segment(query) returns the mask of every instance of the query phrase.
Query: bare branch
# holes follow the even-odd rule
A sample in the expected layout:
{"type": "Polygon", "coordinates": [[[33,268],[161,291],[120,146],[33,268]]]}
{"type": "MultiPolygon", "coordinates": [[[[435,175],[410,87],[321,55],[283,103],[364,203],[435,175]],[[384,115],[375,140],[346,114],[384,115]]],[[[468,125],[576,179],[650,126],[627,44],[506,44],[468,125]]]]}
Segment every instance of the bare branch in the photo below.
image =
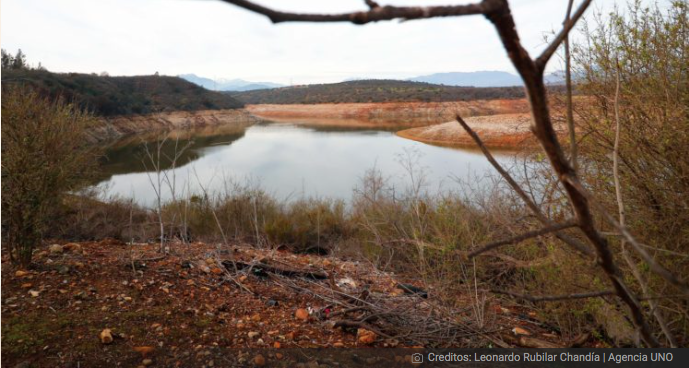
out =
{"type": "Polygon", "coordinates": [[[536,65],[541,72],[544,70],[546,65],[552,56],[574,27],[578,21],[583,15],[592,1],[593,0],[584,0],[573,16],[566,21],[561,31],[536,60],[536,65]]]}
{"type": "Polygon", "coordinates": [[[630,233],[627,229],[611,216],[601,204],[595,200],[591,194],[577,181],[566,175],[563,179],[574,186],[580,193],[586,197],[603,216],[621,235],[637,252],[648,265],[651,271],[652,271],[670,283],[678,287],[687,295],[689,295],[689,284],[685,281],[680,279],[666,268],[656,261],[630,233]]]}
{"type": "Polygon", "coordinates": [[[370,9],[372,9],[380,7],[380,6],[377,2],[370,0],[365,0],[366,5],[368,5],[370,9]]]}
{"type": "Polygon", "coordinates": [[[502,290],[497,290],[491,289],[491,293],[492,292],[496,294],[508,295],[516,298],[525,300],[530,301],[535,303],[540,302],[551,301],[555,301],[590,298],[614,295],[617,293],[612,290],[607,290],[595,292],[583,293],[578,293],[562,295],[542,296],[534,296],[527,294],[520,294],[502,290]]]}
{"type": "MultiPolygon", "coordinates": [[[[620,66],[618,61],[616,67],[616,84],[614,104],[615,126],[615,138],[613,152],[613,175],[616,197],[618,205],[619,221],[621,226],[625,226],[625,211],[619,172],[619,153],[621,129],[619,108],[621,83],[620,78],[620,66]]],[[[622,255],[632,274],[639,284],[644,295],[650,294],[648,285],[641,274],[637,266],[633,260],[626,247],[626,240],[622,237],[621,242],[622,255]]],[[[652,312],[669,343],[672,348],[678,347],[676,340],[667,325],[661,311],[658,306],[655,300],[649,300],[652,312]]]]}
{"type": "MultiPolygon", "coordinates": [[[[564,40],[565,64],[566,100],[566,117],[569,134],[570,144],[570,158],[572,166],[575,171],[578,171],[578,162],[577,158],[578,154],[578,150],[576,136],[576,131],[574,122],[573,111],[572,85],[571,74],[571,58],[569,36],[567,34],[564,40]]],[[[574,0],[569,0],[565,20],[562,25],[566,25],[569,22],[574,0]]]]}
{"type": "MultiPolygon", "coordinates": [[[[475,131],[474,132],[458,114],[456,118],[458,122],[471,137],[491,164],[506,181],[529,208],[536,217],[546,226],[554,226],[554,224],[542,213],[540,209],[528,196],[515,180],[511,176],[496,160],[475,131]]],[[[556,233],[558,238],[578,251],[585,255],[592,257],[593,253],[590,249],[580,242],[558,231],[556,233]]]]}
{"type": "Polygon", "coordinates": [[[462,5],[450,6],[409,7],[381,6],[370,0],[365,3],[370,7],[370,11],[363,11],[334,14],[308,14],[277,11],[246,0],[220,0],[266,16],[274,23],[295,21],[308,22],[350,22],[356,24],[363,24],[380,21],[397,19],[408,20],[441,17],[475,15],[481,15],[493,11],[495,7],[499,5],[497,2],[484,0],[479,3],[462,5]]]}
{"type": "Polygon", "coordinates": [[[507,239],[491,243],[483,247],[468,254],[468,258],[472,258],[479,255],[504,245],[519,243],[528,239],[555,232],[577,226],[576,221],[569,221],[564,223],[550,226],[534,231],[529,232],[507,239]]]}

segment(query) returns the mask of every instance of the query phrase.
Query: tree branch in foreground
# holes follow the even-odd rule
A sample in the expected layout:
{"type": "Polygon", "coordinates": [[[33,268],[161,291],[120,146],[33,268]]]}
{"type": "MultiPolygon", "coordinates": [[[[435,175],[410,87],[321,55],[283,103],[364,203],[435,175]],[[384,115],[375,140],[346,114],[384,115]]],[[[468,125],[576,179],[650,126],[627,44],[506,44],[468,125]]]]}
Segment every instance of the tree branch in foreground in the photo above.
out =
{"type": "Polygon", "coordinates": [[[563,230],[577,226],[576,221],[569,221],[564,223],[550,226],[534,231],[529,232],[507,239],[502,240],[488,244],[481,248],[471,252],[467,256],[469,259],[479,255],[504,245],[512,244],[516,244],[526,240],[532,238],[563,230]]]}
{"type": "Polygon", "coordinates": [[[560,32],[536,60],[537,67],[542,71],[544,70],[547,63],[559,47],[561,43],[565,40],[578,21],[583,15],[592,1],[593,0],[585,0],[579,7],[573,16],[565,22],[563,28],[560,32]]]}
{"type": "Polygon", "coordinates": [[[371,10],[334,14],[317,14],[297,13],[277,11],[246,0],[220,0],[268,17],[274,23],[295,21],[316,22],[350,22],[356,24],[364,24],[373,22],[398,19],[407,20],[455,16],[480,15],[493,11],[497,5],[495,1],[486,0],[473,4],[449,6],[407,7],[387,6],[380,6],[376,3],[371,1],[365,1],[371,10]]]}
{"type": "MultiPolygon", "coordinates": [[[[537,218],[546,226],[551,227],[556,225],[547,219],[540,209],[528,196],[505,169],[500,165],[482,141],[476,132],[457,114],[456,119],[459,123],[475,142],[489,162],[507,182],[537,218]]],[[[556,236],[561,240],[583,254],[590,257],[594,256],[593,252],[585,245],[575,239],[570,237],[559,231],[555,231],[556,236]]]]}

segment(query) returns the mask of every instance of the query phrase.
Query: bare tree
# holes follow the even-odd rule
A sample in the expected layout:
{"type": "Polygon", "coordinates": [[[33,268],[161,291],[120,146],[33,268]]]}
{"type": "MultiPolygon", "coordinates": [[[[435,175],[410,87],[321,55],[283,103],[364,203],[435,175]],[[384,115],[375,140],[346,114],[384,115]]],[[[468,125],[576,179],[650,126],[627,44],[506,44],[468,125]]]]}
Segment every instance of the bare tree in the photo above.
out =
{"type": "MultiPolygon", "coordinates": [[[[609,245],[594,218],[594,209],[600,212],[605,220],[610,223],[639,254],[653,272],[672,284],[679,287],[689,296],[689,285],[652,259],[628,231],[602,208],[581,182],[575,165],[566,156],[555,131],[549,109],[547,92],[544,80],[544,72],[548,62],[568,36],[572,29],[588,8],[593,0],[583,0],[572,15],[569,10],[562,28],[539,56],[533,59],[523,47],[507,0],[484,0],[472,4],[448,6],[421,6],[411,7],[381,6],[374,1],[366,0],[369,10],[348,13],[330,14],[309,14],[278,11],[244,0],[220,0],[266,16],[274,23],[289,22],[347,22],[359,24],[389,20],[409,20],[456,16],[482,15],[493,24],[510,59],[524,83],[533,118],[532,130],[548,159],[553,172],[564,189],[577,227],[588,241],[587,246],[561,232],[571,224],[557,225],[547,218],[510,176],[492,157],[478,135],[457,115],[457,120],[481,148],[493,165],[525,202],[546,228],[538,233],[553,232],[562,240],[586,256],[593,255],[596,263],[607,276],[615,295],[628,307],[634,324],[643,342],[650,347],[661,346],[648,324],[646,314],[637,297],[625,283],[624,278],[615,261],[609,245]]],[[[607,291],[590,295],[592,296],[607,295],[607,291]]]]}

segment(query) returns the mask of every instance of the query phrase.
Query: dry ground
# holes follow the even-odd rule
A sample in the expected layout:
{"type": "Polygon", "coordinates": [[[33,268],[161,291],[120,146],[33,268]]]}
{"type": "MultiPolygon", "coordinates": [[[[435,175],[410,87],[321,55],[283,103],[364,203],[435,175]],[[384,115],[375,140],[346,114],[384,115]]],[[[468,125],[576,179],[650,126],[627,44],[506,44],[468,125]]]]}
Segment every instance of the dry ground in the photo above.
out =
{"type": "MultiPolygon", "coordinates": [[[[242,245],[220,247],[201,243],[172,245],[169,255],[160,256],[157,244],[128,244],[112,240],[39,248],[31,269],[25,270],[12,266],[4,255],[2,266],[2,360],[7,366],[67,367],[109,365],[118,366],[136,366],[146,363],[155,366],[230,366],[261,365],[260,355],[271,366],[296,366],[298,362],[312,365],[317,359],[292,348],[431,347],[479,347],[539,344],[566,345],[556,333],[527,309],[500,304],[496,299],[489,299],[484,311],[488,324],[479,328],[473,315],[471,295],[456,295],[457,308],[436,305],[431,289],[429,299],[400,290],[395,275],[378,271],[369,264],[326,257],[257,249],[242,245]],[[420,318],[445,329],[442,333],[427,331],[405,332],[404,327],[393,323],[404,320],[414,324],[420,318]],[[369,305],[396,315],[386,323],[365,314],[369,305]],[[105,345],[98,337],[104,329],[111,329],[113,341],[105,345]],[[334,327],[341,321],[359,321],[368,316],[359,326],[334,327]],[[271,271],[269,267],[292,272],[281,274],[271,271]],[[240,268],[236,273],[228,270],[234,267],[230,259],[240,268]],[[328,275],[325,279],[313,278],[322,274],[328,275]],[[362,332],[361,326],[371,329],[362,332]]],[[[338,366],[332,361],[319,357],[320,366],[338,366]]],[[[407,353],[393,358],[401,362],[407,353]]]]}

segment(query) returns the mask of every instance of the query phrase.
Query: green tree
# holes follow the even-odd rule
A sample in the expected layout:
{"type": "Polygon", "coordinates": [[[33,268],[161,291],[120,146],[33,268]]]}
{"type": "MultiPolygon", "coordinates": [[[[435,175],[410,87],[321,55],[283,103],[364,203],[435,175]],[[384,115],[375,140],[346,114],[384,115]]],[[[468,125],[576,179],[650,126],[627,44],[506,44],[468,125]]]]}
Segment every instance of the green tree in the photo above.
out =
{"type": "Polygon", "coordinates": [[[1,65],[2,69],[8,69],[12,66],[13,60],[13,56],[6,51],[7,50],[2,49],[1,52],[1,65]]]}
{"type": "Polygon", "coordinates": [[[11,68],[16,70],[23,69],[28,69],[28,65],[27,63],[25,54],[23,53],[21,49],[18,49],[17,53],[14,57],[12,61],[11,68]]]}

